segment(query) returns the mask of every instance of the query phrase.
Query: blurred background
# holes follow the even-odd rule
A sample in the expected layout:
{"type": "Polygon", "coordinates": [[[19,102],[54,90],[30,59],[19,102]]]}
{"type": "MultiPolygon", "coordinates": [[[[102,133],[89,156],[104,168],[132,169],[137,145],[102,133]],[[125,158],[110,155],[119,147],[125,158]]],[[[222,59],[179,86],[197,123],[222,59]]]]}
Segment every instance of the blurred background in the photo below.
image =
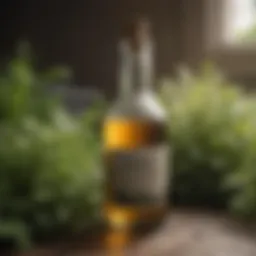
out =
{"type": "Polygon", "coordinates": [[[146,15],[152,23],[156,46],[156,93],[166,110],[170,144],[173,149],[174,179],[170,192],[170,202],[176,206],[204,207],[224,210],[231,215],[255,220],[256,208],[256,100],[254,92],[256,85],[256,0],[159,0],[137,1],[100,0],[73,1],[47,0],[43,1],[23,0],[1,0],[0,7],[0,200],[0,239],[1,247],[29,248],[34,241],[47,239],[71,232],[78,233],[99,222],[101,201],[104,195],[102,183],[103,179],[100,153],[101,147],[101,136],[98,128],[109,103],[117,94],[116,69],[118,65],[117,45],[123,27],[134,14],[146,15]]]}
{"type": "Polygon", "coordinates": [[[255,63],[251,53],[247,51],[248,45],[253,44],[255,31],[255,1],[251,0],[240,1],[236,0],[214,1],[196,0],[192,2],[185,0],[157,1],[148,1],[146,5],[143,1],[118,1],[112,0],[107,2],[101,1],[76,1],[72,3],[57,0],[53,2],[49,0],[38,3],[28,0],[21,1],[15,0],[2,0],[1,5],[1,59],[12,54],[15,46],[20,39],[27,39],[31,43],[40,61],[41,65],[45,66],[58,63],[64,63],[70,66],[74,72],[74,84],[99,91],[111,97],[115,94],[116,82],[116,67],[117,63],[116,48],[121,29],[134,13],[141,13],[148,16],[153,25],[157,49],[157,71],[158,77],[173,74],[179,63],[184,63],[194,66],[204,59],[209,57],[214,58],[231,78],[242,80],[250,86],[253,79],[255,63]]]}

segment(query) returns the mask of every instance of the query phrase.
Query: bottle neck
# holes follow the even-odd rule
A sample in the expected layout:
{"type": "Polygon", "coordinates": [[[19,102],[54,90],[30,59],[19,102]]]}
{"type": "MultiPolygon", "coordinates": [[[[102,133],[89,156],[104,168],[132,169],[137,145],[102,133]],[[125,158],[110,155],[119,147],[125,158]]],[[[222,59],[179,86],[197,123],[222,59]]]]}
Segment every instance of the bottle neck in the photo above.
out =
{"type": "Polygon", "coordinates": [[[132,50],[131,45],[126,41],[122,41],[119,46],[120,61],[119,70],[118,75],[119,73],[119,99],[124,100],[131,99],[134,95],[136,93],[152,92],[153,88],[154,71],[153,64],[153,48],[151,44],[147,44],[143,45],[140,50],[136,51],[132,50]]]}
{"type": "Polygon", "coordinates": [[[122,100],[130,98],[132,94],[133,89],[132,86],[133,83],[132,78],[132,67],[133,67],[131,51],[130,52],[129,46],[126,41],[121,41],[119,45],[119,58],[120,56],[118,75],[118,84],[119,88],[118,97],[122,100]]]}
{"type": "Polygon", "coordinates": [[[134,90],[138,92],[149,92],[153,90],[153,81],[154,77],[153,70],[153,48],[149,43],[148,45],[144,45],[144,47],[142,47],[142,49],[137,52],[133,53],[133,71],[132,75],[133,83],[134,90]]]}

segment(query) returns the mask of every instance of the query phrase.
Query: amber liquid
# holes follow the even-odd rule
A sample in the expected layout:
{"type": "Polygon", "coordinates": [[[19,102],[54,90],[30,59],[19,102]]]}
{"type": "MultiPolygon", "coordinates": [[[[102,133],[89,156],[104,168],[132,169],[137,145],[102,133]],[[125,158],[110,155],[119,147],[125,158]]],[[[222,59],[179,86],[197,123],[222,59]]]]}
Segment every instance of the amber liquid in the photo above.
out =
{"type": "Polygon", "coordinates": [[[127,200],[120,195],[119,192],[114,189],[114,185],[113,178],[111,174],[111,167],[112,169],[111,159],[114,158],[117,152],[122,152],[136,150],[143,148],[153,147],[165,143],[166,139],[165,125],[163,123],[155,122],[145,122],[133,120],[110,120],[105,123],[104,130],[104,156],[106,175],[106,199],[104,207],[104,215],[108,225],[112,228],[125,228],[127,229],[139,227],[149,228],[157,226],[163,219],[167,211],[167,207],[166,203],[154,201],[155,202],[135,202],[127,200]]]}

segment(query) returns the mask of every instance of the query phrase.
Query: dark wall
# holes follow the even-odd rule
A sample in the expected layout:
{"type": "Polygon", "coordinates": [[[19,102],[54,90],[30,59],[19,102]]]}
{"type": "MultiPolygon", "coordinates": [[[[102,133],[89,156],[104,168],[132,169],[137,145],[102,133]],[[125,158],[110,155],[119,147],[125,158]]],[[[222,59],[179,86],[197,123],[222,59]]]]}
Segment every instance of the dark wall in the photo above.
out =
{"type": "Polygon", "coordinates": [[[182,16],[181,23],[181,28],[180,32],[181,40],[181,57],[182,61],[192,67],[198,64],[206,57],[205,54],[205,22],[206,18],[205,15],[207,15],[206,8],[206,0],[195,0],[191,1],[187,0],[181,0],[181,18],[182,16]]]}
{"type": "Polygon", "coordinates": [[[154,26],[154,30],[157,46],[157,73],[159,77],[172,72],[175,63],[181,59],[181,38],[180,34],[181,14],[181,0],[150,0],[146,1],[138,0],[72,0],[46,0],[42,1],[28,0],[19,1],[10,0],[5,3],[5,8],[1,8],[1,41],[1,56],[8,55],[11,51],[19,38],[27,38],[31,43],[36,53],[40,60],[41,64],[46,65],[62,63],[70,65],[73,69],[75,74],[75,83],[85,86],[94,87],[99,89],[110,95],[114,94],[116,86],[116,78],[115,69],[117,64],[116,47],[121,28],[128,19],[135,13],[142,13],[148,15],[154,26]]]}
{"type": "Polygon", "coordinates": [[[3,58],[7,56],[11,53],[14,46],[14,42],[16,41],[20,34],[21,24],[21,22],[19,10],[19,1],[17,0],[1,0],[0,3],[0,52],[1,60],[3,60],[3,58]]]}

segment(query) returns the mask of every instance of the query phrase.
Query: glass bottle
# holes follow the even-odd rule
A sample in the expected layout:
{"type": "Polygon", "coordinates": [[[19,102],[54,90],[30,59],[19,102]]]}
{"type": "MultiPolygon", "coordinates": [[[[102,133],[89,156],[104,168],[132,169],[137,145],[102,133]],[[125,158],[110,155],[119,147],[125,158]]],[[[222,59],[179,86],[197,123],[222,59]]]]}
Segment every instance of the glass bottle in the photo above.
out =
{"type": "Polygon", "coordinates": [[[169,149],[166,132],[165,112],[156,99],[153,89],[153,43],[149,31],[149,24],[144,19],[136,22],[131,34],[120,43],[120,54],[119,87],[120,89],[118,98],[111,108],[104,121],[104,160],[106,179],[106,199],[104,209],[104,214],[109,225],[114,228],[130,228],[141,224],[148,225],[155,224],[162,220],[167,211],[169,186],[169,149]]]}

